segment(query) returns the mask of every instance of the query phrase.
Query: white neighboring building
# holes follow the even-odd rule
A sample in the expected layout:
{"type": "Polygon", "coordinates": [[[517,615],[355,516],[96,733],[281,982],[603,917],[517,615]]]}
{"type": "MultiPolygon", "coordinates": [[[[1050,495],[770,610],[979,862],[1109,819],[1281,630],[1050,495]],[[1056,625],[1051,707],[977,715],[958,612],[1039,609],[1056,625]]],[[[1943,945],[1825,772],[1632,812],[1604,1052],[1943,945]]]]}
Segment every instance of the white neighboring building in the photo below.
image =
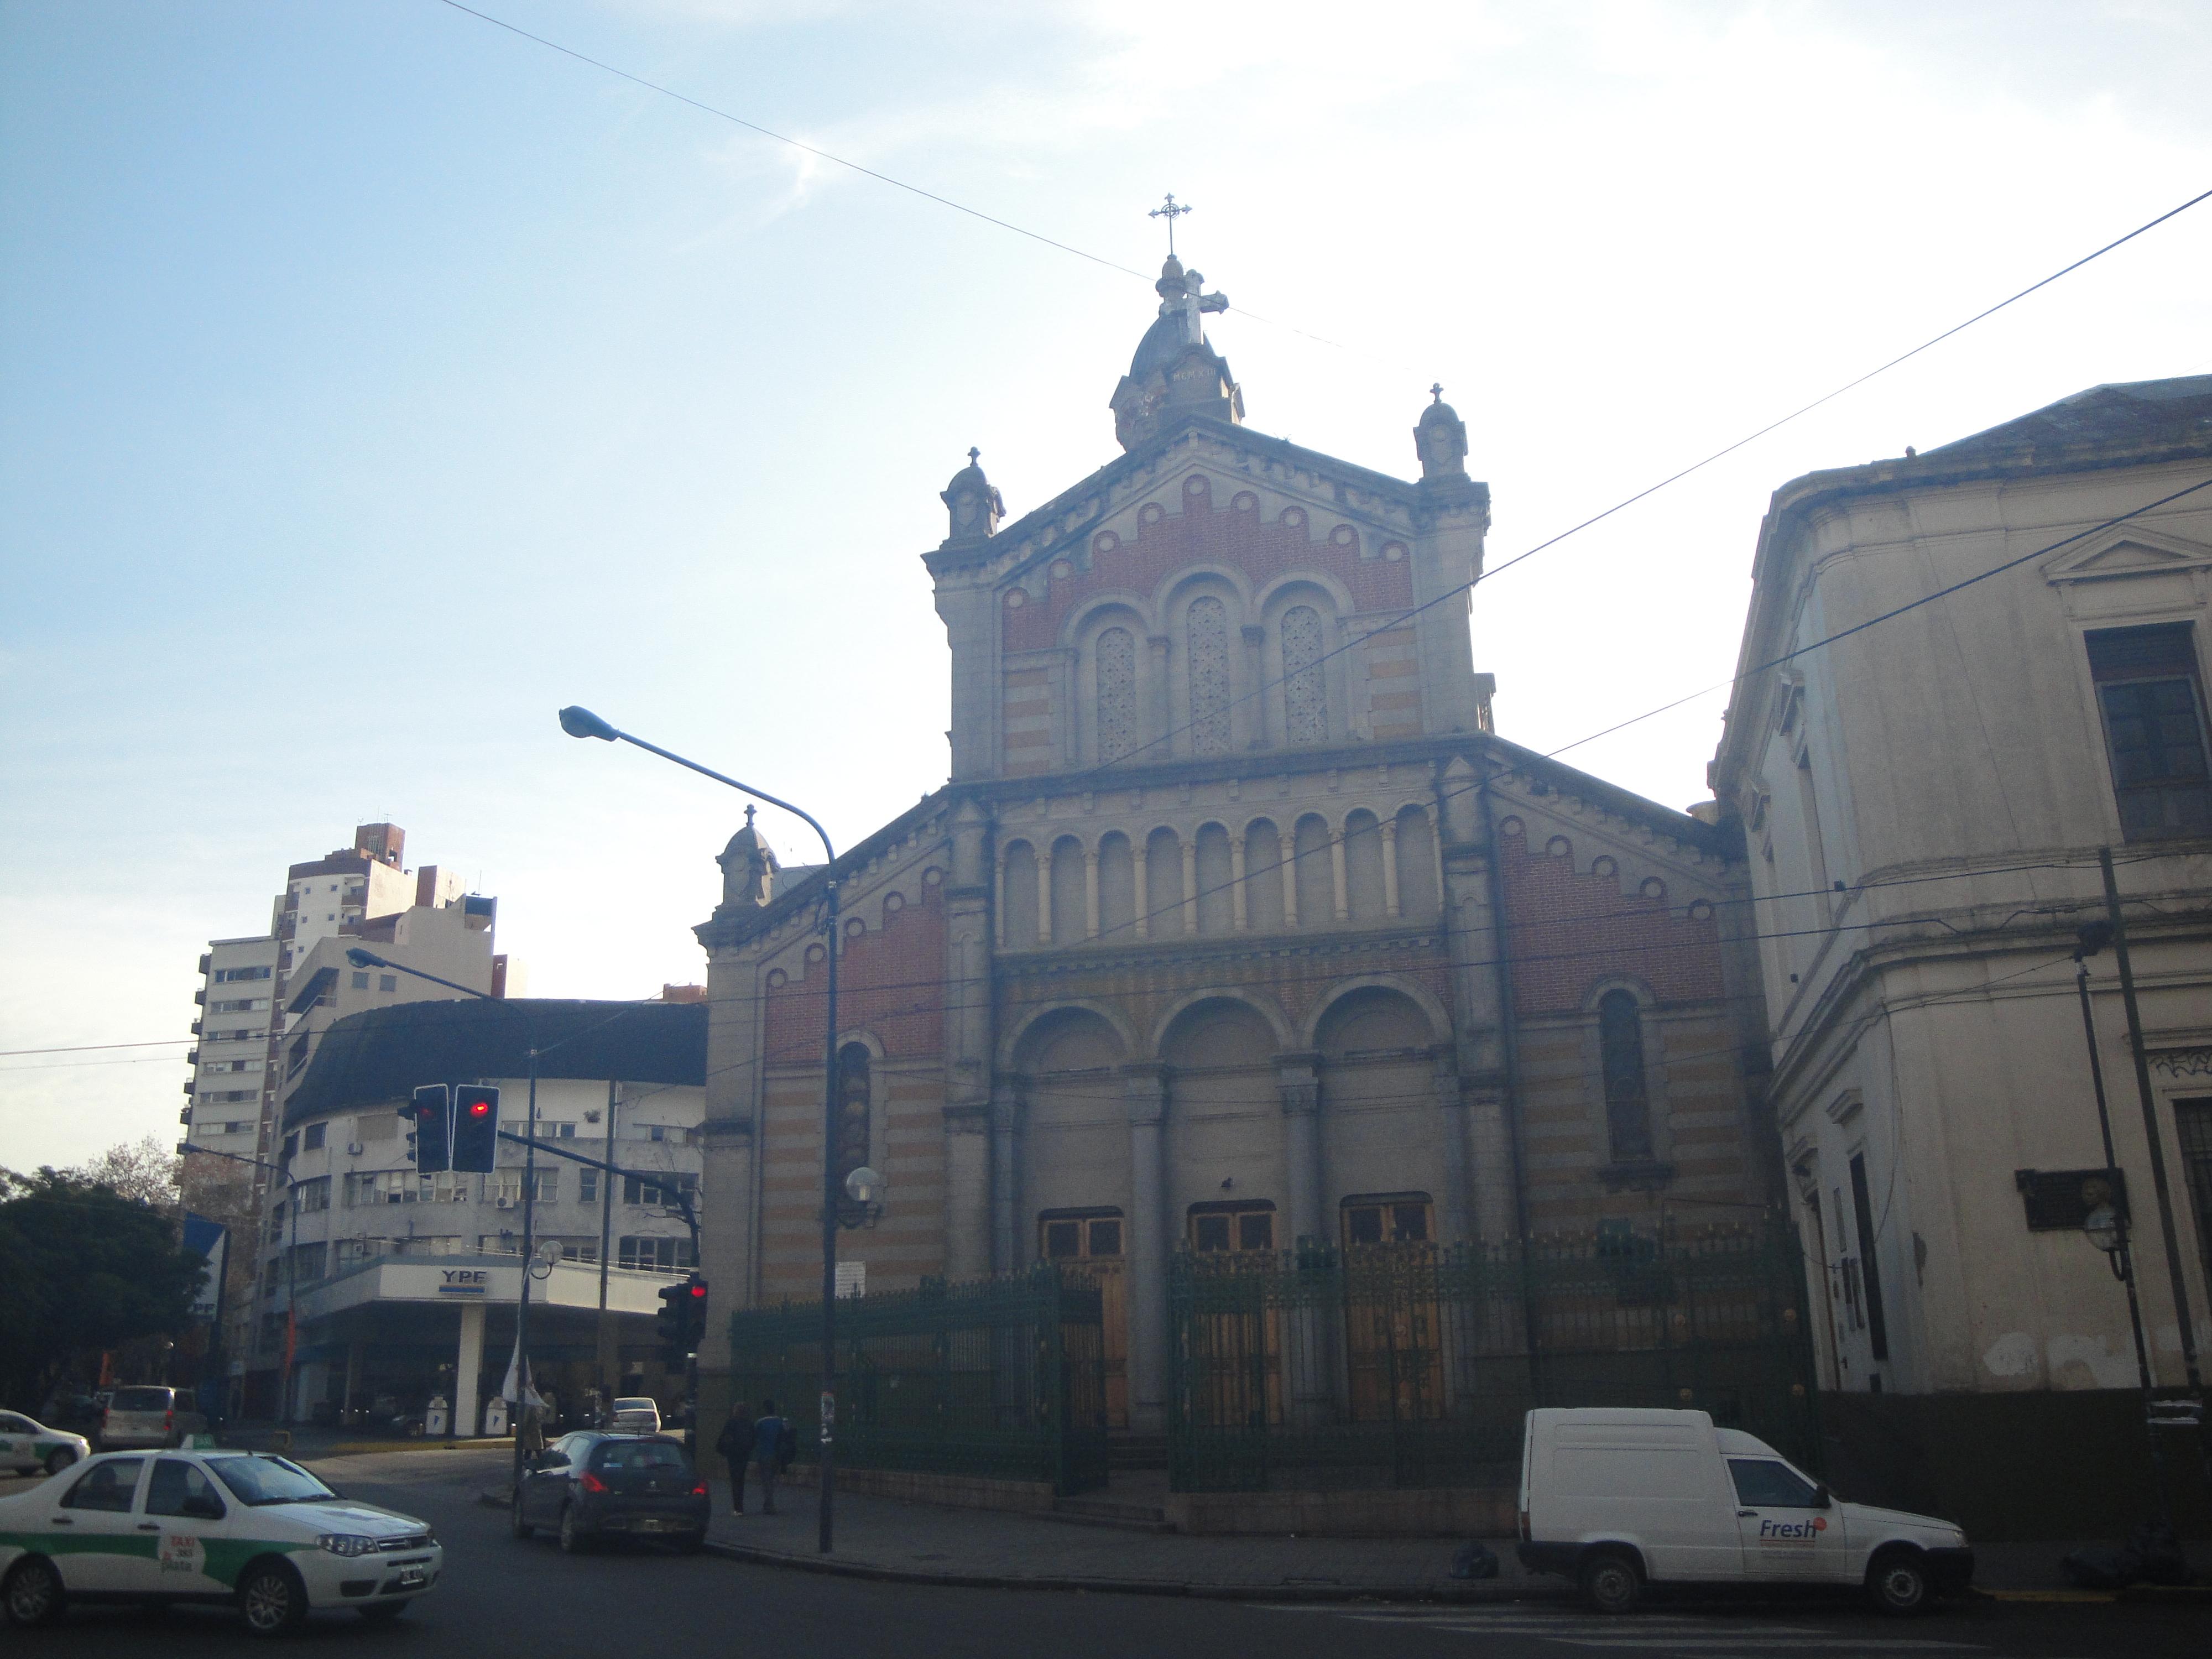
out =
{"type": "MultiPolygon", "coordinates": [[[[456,1403],[458,1432],[474,1432],[481,1403],[500,1383],[514,1338],[522,1235],[525,1147],[502,1142],[494,1173],[416,1173],[399,1114],[416,1085],[438,1082],[489,1082],[501,1090],[501,1127],[519,1133],[528,1115],[527,1049],[538,1047],[538,1131],[546,1143],[633,1172],[617,1179],[547,1152],[536,1158],[535,1231],[560,1248],[562,1264],[532,1290],[532,1375],[573,1405],[591,1388],[656,1395],[672,1407],[682,1386],[651,1358],[658,1288],[695,1265],[690,1231],[668,1194],[698,1189],[697,1127],[703,1118],[706,1006],[683,987],[653,1002],[395,1000],[373,969],[368,989],[356,986],[336,939],[311,952],[298,993],[307,1059],[287,1080],[280,1152],[298,1213],[278,1187],[267,1207],[259,1340],[264,1390],[276,1398],[288,1298],[298,1296],[290,1413],[300,1421],[386,1398],[415,1413],[435,1393],[456,1403]]],[[[451,912],[406,912],[418,929],[451,912]]],[[[399,961],[393,945],[376,944],[376,953],[399,961]]]]}
{"type": "MultiPolygon", "coordinates": [[[[2115,848],[2185,1288],[2200,1352],[2212,1337],[2212,775],[2205,696],[2212,669],[2212,489],[2141,510],[2212,477],[2212,377],[2099,387],[1942,449],[1800,478],[1777,492],[1760,536],[1737,693],[1712,775],[1717,797],[1747,835],[1772,1042],[1772,1097],[1808,1256],[1824,1385],[1917,1396],[2059,1395],[2134,1389],[2137,1374],[2124,1292],[2080,1227],[2083,1182],[2105,1166],[2070,952],[2105,909],[2096,851],[2115,848]],[[1772,668],[1759,665],[2014,560],[2017,567],[1772,668]]],[[[2157,1382],[2184,1382],[2182,1340],[2112,952],[2089,959],[2097,1036],[2157,1382]]],[[[2140,1413],[2115,1395],[2124,1454],[2141,1456],[2140,1413]]],[[[2036,1405],[2060,1436],[2087,1405],[2036,1405]]]]}

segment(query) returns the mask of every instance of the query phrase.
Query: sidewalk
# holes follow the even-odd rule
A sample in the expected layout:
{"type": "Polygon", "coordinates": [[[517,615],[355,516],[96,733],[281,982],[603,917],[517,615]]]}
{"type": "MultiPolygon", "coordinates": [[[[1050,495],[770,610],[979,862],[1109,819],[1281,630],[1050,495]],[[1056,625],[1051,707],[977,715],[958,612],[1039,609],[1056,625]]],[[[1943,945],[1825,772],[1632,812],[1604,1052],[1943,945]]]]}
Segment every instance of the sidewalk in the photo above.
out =
{"type": "MultiPolygon", "coordinates": [[[[714,1479],[708,1551],[735,1559],[795,1570],[890,1581],[955,1586],[1183,1595],[1234,1600],[1442,1601],[1571,1600],[1575,1587],[1563,1577],[1528,1574],[1519,1566],[1512,1539],[1484,1540],[1498,1559],[1498,1577],[1486,1580],[1454,1580],[1449,1571],[1462,1540],[1197,1536],[1074,1522],[1056,1517],[927,1505],[848,1492],[836,1498],[834,1555],[818,1553],[817,1501],[811,1486],[781,1488],[776,1515],[761,1513],[757,1484],[748,1493],[748,1513],[732,1515],[726,1480],[714,1479]]],[[[2003,1600],[2103,1602],[2118,1597],[2072,1589],[2060,1568],[2061,1559],[2076,1545],[2064,1542],[1977,1543],[1976,1590],[2003,1600]]],[[[2124,1594],[2129,1601],[2212,1598],[2212,1589],[2164,1590],[2140,1588],[2124,1594]]],[[[2195,1540],[2185,1547],[2201,1583],[2212,1583],[2212,1545],[2195,1540]]],[[[502,1485],[483,1490],[479,1502],[504,1510],[508,1490],[502,1485]]]]}

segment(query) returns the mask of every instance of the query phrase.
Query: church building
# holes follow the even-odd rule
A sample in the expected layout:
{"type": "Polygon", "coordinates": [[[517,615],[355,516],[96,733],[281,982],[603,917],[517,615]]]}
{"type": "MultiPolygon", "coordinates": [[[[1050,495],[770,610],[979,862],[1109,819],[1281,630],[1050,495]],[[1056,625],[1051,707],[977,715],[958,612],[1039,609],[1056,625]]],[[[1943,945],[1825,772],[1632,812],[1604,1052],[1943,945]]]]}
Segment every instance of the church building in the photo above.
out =
{"type": "Polygon", "coordinates": [[[1655,1237],[1674,1228],[1755,1224],[1780,1194],[1765,1085],[1764,1008],[1740,832],[1647,800],[1498,736],[1467,622],[1489,526],[1490,488],[1468,473],[1465,425],[1438,395],[1412,428],[1419,478],[1388,477],[1253,430],[1241,390],[1201,325],[1226,303],[1170,255],[1157,283],[1159,307],[1109,402],[1121,455],[1012,522],[975,453],[944,490],[945,536],[924,555],[951,654],[951,779],[825,868],[782,869],[748,822],[723,853],[724,900],[696,932],[710,958],[702,1260],[715,1310],[702,1363],[711,1412],[731,1310],[819,1295],[823,1144],[824,883],[835,875],[842,913],[836,1173],[872,1164],[887,1184],[840,1243],[851,1289],[880,1291],[1020,1270],[1041,1259],[1081,1265],[1106,1287],[1108,1408],[1113,1428],[1158,1433],[1166,1396],[1167,1267],[1174,1253],[1283,1253],[1305,1245],[1655,1237]]]}

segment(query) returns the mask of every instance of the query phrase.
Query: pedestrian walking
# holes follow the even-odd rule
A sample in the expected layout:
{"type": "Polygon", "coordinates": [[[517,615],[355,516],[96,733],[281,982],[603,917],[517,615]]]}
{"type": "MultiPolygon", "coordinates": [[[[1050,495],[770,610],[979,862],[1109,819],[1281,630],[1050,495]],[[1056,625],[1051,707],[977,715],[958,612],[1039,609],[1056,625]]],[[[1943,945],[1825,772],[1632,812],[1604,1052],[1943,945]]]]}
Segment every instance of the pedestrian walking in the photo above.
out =
{"type": "Polygon", "coordinates": [[[762,1401],[761,1413],[753,1425],[755,1435],[754,1453],[763,1491],[763,1513],[775,1514],[775,1496],[778,1475],[789,1462],[791,1452],[795,1447],[795,1437],[789,1422],[778,1413],[776,1403],[771,1397],[762,1401]]]}
{"type": "Polygon", "coordinates": [[[744,1492],[747,1463],[753,1452],[757,1438],[757,1428],[749,1403],[741,1400],[733,1401],[727,1418],[718,1436],[714,1449],[726,1462],[735,1514],[744,1514],[744,1492]]]}

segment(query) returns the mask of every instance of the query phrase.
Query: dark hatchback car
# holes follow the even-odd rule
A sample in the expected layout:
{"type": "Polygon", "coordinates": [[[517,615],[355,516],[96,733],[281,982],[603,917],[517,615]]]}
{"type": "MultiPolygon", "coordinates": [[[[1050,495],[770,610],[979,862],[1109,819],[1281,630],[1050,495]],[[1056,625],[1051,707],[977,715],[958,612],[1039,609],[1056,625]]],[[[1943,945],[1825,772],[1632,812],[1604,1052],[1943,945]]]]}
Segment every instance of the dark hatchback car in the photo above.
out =
{"type": "Polygon", "coordinates": [[[563,1552],[576,1553],[594,1540],[611,1536],[666,1540],[688,1553],[702,1547],[711,1513],[707,1483],[690,1468],[681,1443],[673,1437],[592,1431],[565,1435],[527,1462],[513,1501],[513,1529],[516,1538],[527,1539],[541,1528],[555,1532],[563,1552]]]}

